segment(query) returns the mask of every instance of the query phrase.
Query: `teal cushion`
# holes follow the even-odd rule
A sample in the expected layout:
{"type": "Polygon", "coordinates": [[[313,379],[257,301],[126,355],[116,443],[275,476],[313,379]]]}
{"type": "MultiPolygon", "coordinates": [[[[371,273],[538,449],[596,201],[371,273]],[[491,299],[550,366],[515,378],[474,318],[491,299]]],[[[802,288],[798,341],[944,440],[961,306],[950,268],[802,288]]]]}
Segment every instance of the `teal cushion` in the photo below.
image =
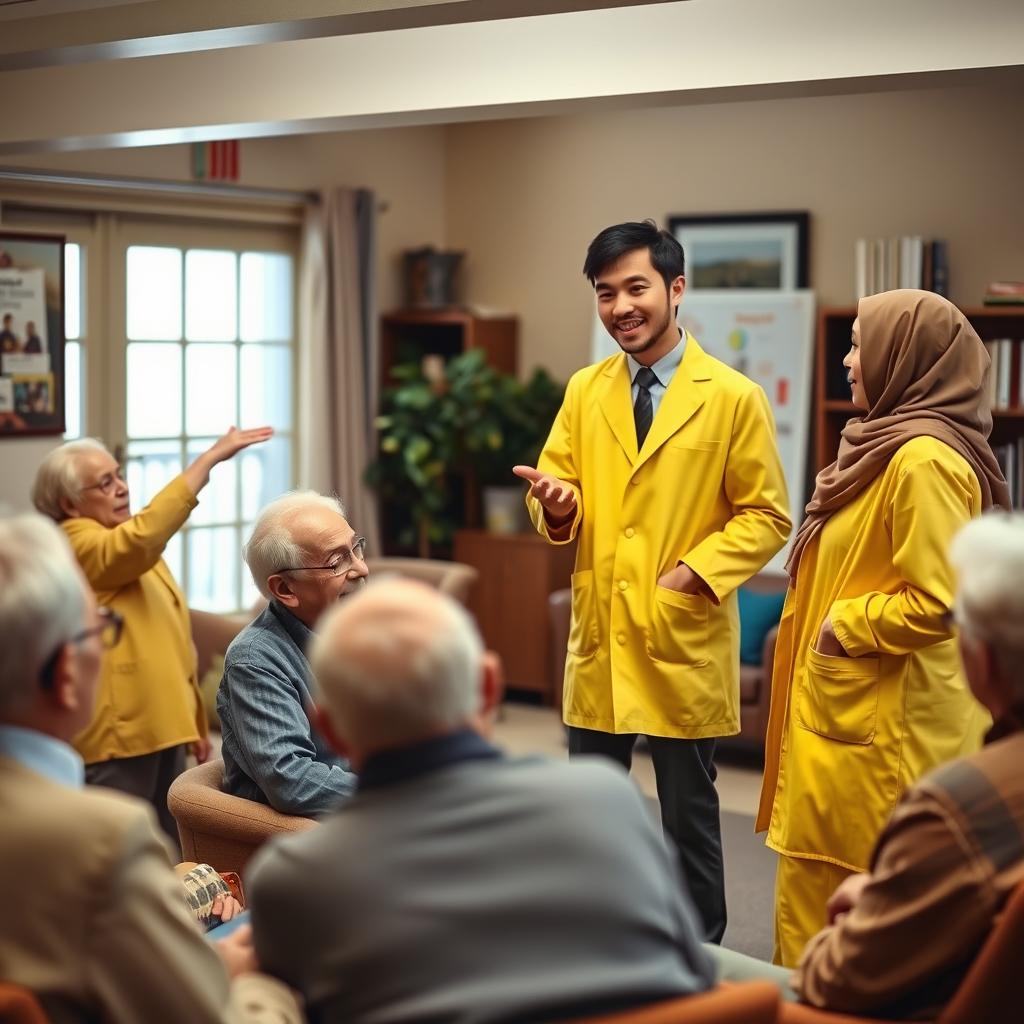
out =
{"type": "Polygon", "coordinates": [[[780,620],[785,599],[785,592],[773,593],[760,593],[741,587],[738,592],[738,607],[740,623],[740,659],[743,664],[757,665],[761,664],[764,641],[768,633],[780,620]]]}

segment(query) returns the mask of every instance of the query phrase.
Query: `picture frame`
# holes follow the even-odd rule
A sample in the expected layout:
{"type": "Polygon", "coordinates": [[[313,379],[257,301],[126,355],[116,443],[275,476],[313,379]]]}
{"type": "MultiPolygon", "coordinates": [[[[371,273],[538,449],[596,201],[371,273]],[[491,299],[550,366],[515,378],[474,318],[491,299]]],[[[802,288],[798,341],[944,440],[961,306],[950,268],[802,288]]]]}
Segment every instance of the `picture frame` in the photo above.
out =
{"type": "Polygon", "coordinates": [[[808,257],[809,213],[805,211],[728,214],[674,215],[668,217],[669,231],[682,244],[686,261],[687,289],[760,289],[789,291],[808,287],[808,257]]]}
{"type": "Polygon", "coordinates": [[[66,240],[65,236],[34,234],[0,230],[0,438],[64,434],[65,418],[64,252],[66,240]]]}

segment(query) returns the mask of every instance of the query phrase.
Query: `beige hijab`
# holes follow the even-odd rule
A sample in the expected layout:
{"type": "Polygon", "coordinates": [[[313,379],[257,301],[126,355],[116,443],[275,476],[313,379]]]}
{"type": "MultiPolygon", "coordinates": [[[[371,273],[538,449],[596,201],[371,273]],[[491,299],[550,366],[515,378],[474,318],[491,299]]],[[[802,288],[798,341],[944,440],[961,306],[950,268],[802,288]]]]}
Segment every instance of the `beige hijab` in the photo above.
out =
{"type": "Polygon", "coordinates": [[[927,435],[946,443],[967,461],[979,479],[984,509],[996,504],[1010,508],[1008,488],[987,440],[992,428],[989,388],[990,360],[987,351],[966,317],[949,301],[931,292],[906,289],[882,293],[861,300],[858,307],[861,375],[870,408],[866,414],[849,419],[843,430],[836,461],[820,472],[786,567],[794,581],[802,551],[831,515],[859,495],[886,466],[896,451],[913,437],[927,435]]]}

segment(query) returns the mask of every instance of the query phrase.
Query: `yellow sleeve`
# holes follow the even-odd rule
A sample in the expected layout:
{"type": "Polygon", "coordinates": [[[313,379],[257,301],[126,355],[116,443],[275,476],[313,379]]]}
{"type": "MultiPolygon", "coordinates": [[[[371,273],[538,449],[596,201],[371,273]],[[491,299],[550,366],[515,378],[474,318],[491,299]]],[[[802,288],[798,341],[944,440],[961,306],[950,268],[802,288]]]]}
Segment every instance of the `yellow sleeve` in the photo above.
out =
{"type": "Polygon", "coordinates": [[[537,468],[540,472],[554,476],[573,488],[576,498],[576,512],[568,534],[563,539],[553,539],[550,534],[543,507],[538,500],[527,495],[526,502],[530,517],[537,531],[551,543],[560,544],[571,543],[576,537],[583,515],[583,501],[578,469],[575,459],[572,428],[574,403],[578,400],[578,378],[574,377],[569,382],[563,402],[538,461],[537,468]]]}
{"type": "Polygon", "coordinates": [[[679,559],[707,583],[719,601],[761,569],[784,545],[791,529],[787,489],[775,438],[774,421],[765,395],[759,387],[751,390],[740,399],[736,410],[723,483],[733,514],[722,529],[708,535],[679,559]]]}
{"type": "Polygon", "coordinates": [[[91,519],[77,518],[66,520],[61,524],[67,534],[77,558],[91,586],[97,591],[116,590],[136,580],[158,563],[169,540],[179,530],[198,503],[195,496],[183,477],[179,475],[157,494],[148,506],[124,523],[112,528],[105,527],[91,519]]]}
{"type": "Polygon", "coordinates": [[[900,655],[949,639],[951,634],[944,618],[954,599],[954,578],[947,556],[953,535],[974,516],[976,480],[964,461],[952,456],[948,458],[935,457],[909,465],[900,473],[886,517],[892,544],[893,568],[905,584],[894,593],[872,592],[834,602],[829,612],[835,635],[849,656],[883,653],[900,655]]]}

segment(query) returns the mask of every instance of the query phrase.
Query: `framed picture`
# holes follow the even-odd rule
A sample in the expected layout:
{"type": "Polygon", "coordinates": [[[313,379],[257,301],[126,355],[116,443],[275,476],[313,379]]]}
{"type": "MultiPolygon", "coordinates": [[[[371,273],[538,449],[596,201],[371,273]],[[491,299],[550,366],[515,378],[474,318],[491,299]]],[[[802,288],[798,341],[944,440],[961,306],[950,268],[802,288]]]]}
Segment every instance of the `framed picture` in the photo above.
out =
{"type": "Polygon", "coordinates": [[[64,399],[64,237],[0,231],[0,438],[64,433],[65,428],[64,399]]]}
{"type": "Polygon", "coordinates": [[[808,287],[808,234],[809,214],[805,212],[781,212],[717,215],[669,215],[669,230],[682,244],[686,261],[687,286],[691,289],[753,289],[790,290],[808,287]]]}

